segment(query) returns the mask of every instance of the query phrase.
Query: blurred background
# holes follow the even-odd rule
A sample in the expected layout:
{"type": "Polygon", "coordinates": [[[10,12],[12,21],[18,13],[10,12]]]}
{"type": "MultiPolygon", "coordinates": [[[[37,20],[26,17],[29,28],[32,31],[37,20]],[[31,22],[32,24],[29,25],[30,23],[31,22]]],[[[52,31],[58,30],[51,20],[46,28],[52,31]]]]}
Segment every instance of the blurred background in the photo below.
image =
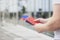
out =
{"type": "MultiPolygon", "coordinates": [[[[27,27],[26,28],[33,30],[35,30],[31,27],[33,26],[19,19],[24,15],[26,15],[31,16],[37,19],[38,18],[47,18],[51,17],[53,13],[52,0],[0,0],[0,25],[3,26],[5,21],[8,22],[15,24],[23,25],[27,27]]],[[[52,32],[44,32],[43,34],[47,35],[51,37],[54,37],[54,33],[52,32]]]]}

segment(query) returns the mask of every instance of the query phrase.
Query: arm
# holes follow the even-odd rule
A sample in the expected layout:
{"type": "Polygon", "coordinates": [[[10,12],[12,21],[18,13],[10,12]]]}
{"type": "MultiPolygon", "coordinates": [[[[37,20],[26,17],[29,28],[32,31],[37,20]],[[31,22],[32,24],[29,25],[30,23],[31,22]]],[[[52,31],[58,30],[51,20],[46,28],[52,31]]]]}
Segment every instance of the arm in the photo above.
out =
{"type": "Polygon", "coordinates": [[[54,4],[53,8],[53,12],[54,12],[52,17],[49,19],[48,18],[48,22],[44,24],[37,24],[33,27],[38,31],[40,32],[47,31],[52,31],[59,30],[60,28],[60,4],[54,4]]]}
{"type": "Polygon", "coordinates": [[[59,30],[60,28],[60,4],[54,4],[53,7],[53,14],[52,18],[48,21],[47,26],[48,26],[50,31],[52,31],[59,30]]]}

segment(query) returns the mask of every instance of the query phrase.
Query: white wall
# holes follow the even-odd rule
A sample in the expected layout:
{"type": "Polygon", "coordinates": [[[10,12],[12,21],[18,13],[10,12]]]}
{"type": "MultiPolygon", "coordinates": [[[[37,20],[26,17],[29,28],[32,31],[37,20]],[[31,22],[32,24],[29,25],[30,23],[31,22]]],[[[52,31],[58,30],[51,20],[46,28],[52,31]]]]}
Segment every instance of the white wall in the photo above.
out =
{"type": "Polygon", "coordinates": [[[6,0],[0,0],[0,11],[4,11],[6,7],[6,0]]]}
{"type": "Polygon", "coordinates": [[[9,12],[17,12],[18,10],[18,4],[17,6],[18,2],[17,0],[9,0],[8,2],[8,6],[9,12]]]}
{"type": "Polygon", "coordinates": [[[0,11],[5,11],[3,10],[8,9],[9,12],[17,12],[18,10],[17,11],[18,7],[18,4],[17,6],[18,1],[16,0],[0,0],[0,11]]]}
{"type": "MultiPolygon", "coordinates": [[[[21,5],[25,5],[26,6],[26,10],[29,11],[34,11],[34,1],[36,1],[36,6],[35,4],[36,8],[35,9],[37,12],[40,7],[41,9],[42,7],[43,11],[48,11],[49,10],[48,5],[48,0],[26,0],[26,2],[22,4],[21,2],[21,5]]],[[[18,7],[17,3],[18,5],[18,0],[0,0],[0,11],[2,11],[6,9],[7,8],[8,8],[10,12],[16,12],[18,7]],[[9,2],[8,3],[8,1],[9,1],[9,2]]],[[[51,6],[50,10],[52,11],[52,0],[49,1],[51,1],[51,5],[49,6],[51,6]]]]}
{"type": "MultiPolygon", "coordinates": [[[[45,11],[49,11],[49,9],[48,4],[49,6],[48,2],[49,0],[35,0],[36,2],[36,8],[35,8],[37,12],[39,8],[42,8],[44,12],[45,11]]],[[[27,11],[34,11],[34,0],[28,0],[27,5],[27,11]]],[[[52,0],[49,1],[51,2],[50,5],[50,11],[52,11],[52,0]]]]}

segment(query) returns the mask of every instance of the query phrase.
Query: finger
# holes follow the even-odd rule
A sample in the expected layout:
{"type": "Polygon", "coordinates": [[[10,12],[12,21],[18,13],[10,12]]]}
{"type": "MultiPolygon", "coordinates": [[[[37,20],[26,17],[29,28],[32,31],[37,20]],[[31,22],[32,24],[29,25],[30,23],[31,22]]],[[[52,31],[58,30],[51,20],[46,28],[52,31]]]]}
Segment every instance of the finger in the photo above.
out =
{"type": "Polygon", "coordinates": [[[40,18],[39,18],[37,19],[33,20],[36,21],[40,20],[40,18]]]}
{"type": "Polygon", "coordinates": [[[34,21],[40,20],[43,21],[44,19],[43,18],[39,18],[34,21]]]}
{"type": "Polygon", "coordinates": [[[33,27],[37,27],[42,24],[40,23],[33,25],[33,27]]]}
{"type": "Polygon", "coordinates": [[[34,24],[34,28],[37,32],[41,33],[39,32],[42,32],[40,28],[41,27],[43,27],[41,25],[43,24],[36,24],[35,26],[34,24]]]}

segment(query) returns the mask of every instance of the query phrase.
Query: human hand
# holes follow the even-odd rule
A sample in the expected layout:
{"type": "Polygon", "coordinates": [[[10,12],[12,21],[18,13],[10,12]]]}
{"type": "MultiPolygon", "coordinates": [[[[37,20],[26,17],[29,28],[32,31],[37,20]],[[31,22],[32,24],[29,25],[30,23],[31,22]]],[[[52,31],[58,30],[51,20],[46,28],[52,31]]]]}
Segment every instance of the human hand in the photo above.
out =
{"type": "Polygon", "coordinates": [[[40,23],[36,24],[33,26],[35,30],[39,32],[43,32],[46,31],[47,28],[46,24],[43,24],[40,23]]]}
{"type": "Polygon", "coordinates": [[[41,23],[45,23],[49,20],[47,19],[39,18],[33,21],[40,21],[41,23]]]}
{"type": "Polygon", "coordinates": [[[39,32],[43,32],[46,31],[47,27],[46,25],[48,24],[46,24],[48,21],[48,19],[39,18],[33,21],[40,21],[42,23],[38,23],[34,25],[34,29],[39,32]]]}

